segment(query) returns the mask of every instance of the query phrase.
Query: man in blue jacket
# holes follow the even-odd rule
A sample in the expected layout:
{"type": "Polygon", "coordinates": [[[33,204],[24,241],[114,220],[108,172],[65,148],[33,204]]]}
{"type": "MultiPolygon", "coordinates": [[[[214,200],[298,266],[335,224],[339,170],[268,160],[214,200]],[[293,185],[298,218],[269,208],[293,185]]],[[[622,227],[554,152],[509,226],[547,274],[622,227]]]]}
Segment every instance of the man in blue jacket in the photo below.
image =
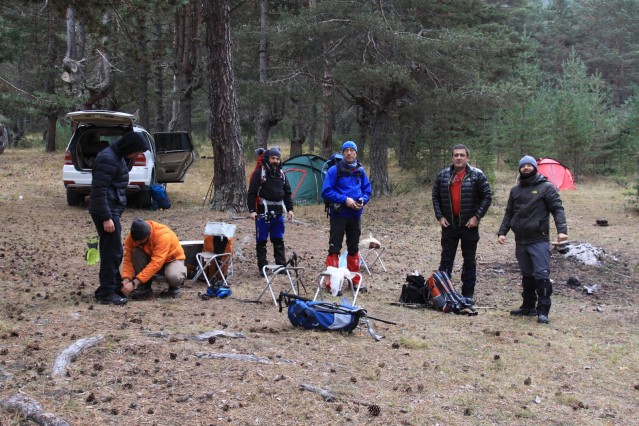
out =
{"type": "Polygon", "coordinates": [[[110,146],[102,150],[95,159],[92,170],[92,182],[89,211],[96,227],[99,238],[100,264],[99,278],[100,284],[95,293],[96,300],[101,304],[124,305],[129,300],[121,295],[122,280],[119,268],[123,257],[123,248],[121,238],[121,229],[120,218],[126,206],[126,192],[129,180],[129,170],[125,159],[129,159],[149,149],[148,143],[141,132],[130,131],[110,146]]]}
{"type": "MultiPolygon", "coordinates": [[[[360,272],[359,243],[361,232],[361,216],[364,205],[368,203],[372,192],[370,182],[361,164],[357,159],[357,145],[352,141],[345,141],[342,146],[342,153],[343,157],[341,161],[328,169],[323,184],[322,197],[329,202],[330,228],[329,246],[326,266],[339,267],[339,255],[342,247],[342,243],[345,235],[347,248],[347,269],[352,272],[360,272]]],[[[359,285],[359,276],[352,281],[355,286],[359,285]]]]}

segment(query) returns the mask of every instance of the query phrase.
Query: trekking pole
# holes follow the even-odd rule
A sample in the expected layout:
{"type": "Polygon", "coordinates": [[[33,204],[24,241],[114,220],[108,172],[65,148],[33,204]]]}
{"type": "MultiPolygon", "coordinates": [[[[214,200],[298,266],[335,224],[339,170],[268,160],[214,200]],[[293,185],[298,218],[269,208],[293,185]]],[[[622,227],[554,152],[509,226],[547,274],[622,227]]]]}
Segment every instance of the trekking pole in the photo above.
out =
{"type": "Polygon", "coordinates": [[[206,203],[207,199],[209,198],[212,193],[212,191],[214,183],[214,177],[213,177],[210,184],[206,194],[203,201],[202,208],[206,203]]]}

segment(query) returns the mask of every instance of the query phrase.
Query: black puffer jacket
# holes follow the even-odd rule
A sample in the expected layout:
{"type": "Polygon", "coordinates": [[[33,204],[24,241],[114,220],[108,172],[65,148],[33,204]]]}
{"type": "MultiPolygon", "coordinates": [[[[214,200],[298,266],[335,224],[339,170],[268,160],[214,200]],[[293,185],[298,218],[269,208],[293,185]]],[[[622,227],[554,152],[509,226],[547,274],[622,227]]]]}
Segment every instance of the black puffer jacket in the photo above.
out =
{"type": "MultiPolygon", "coordinates": [[[[474,215],[480,219],[485,215],[492,202],[492,195],[490,186],[484,174],[480,169],[467,165],[465,174],[461,188],[461,204],[459,222],[462,226],[468,222],[474,215]]],[[[437,177],[432,190],[432,199],[435,215],[438,221],[444,216],[453,227],[454,225],[452,204],[450,191],[450,187],[454,174],[454,165],[441,170],[437,177]]]]}
{"type": "Polygon", "coordinates": [[[121,215],[126,206],[126,191],[129,179],[129,172],[125,158],[130,155],[137,152],[143,152],[149,149],[148,143],[142,133],[133,131],[126,134],[109,147],[104,149],[96,156],[92,170],[92,185],[91,189],[89,213],[103,221],[111,219],[113,215],[121,215]]]}
{"type": "Polygon", "coordinates": [[[536,174],[521,181],[511,189],[506,210],[497,235],[506,235],[511,228],[515,235],[515,240],[519,243],[527,244],[545,241],[549,241],[549,214],[553,215],[558,234],[559,233],[567,234],[567,225],[563,206],[557,188],[548,181],[543,175],[536,174]]]}

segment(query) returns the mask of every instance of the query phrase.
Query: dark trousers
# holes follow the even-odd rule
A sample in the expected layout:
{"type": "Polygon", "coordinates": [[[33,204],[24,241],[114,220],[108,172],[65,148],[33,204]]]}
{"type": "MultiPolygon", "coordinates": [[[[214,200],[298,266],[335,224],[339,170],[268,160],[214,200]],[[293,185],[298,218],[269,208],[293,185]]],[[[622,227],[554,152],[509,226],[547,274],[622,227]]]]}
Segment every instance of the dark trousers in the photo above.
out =
{"type": "Polygon", "coordinates": [[[121,228],[120,217],[113,214],[112,219],[115,226],[115,231],[111,233],[104,231],[103,222],[99,217],[92,215],[93,220],[99,237],[100,267],[99,274],[99,280],[100,284],[95,293],[96,298],[105,298],[112,294],[121,292],[122,280],[120,272],[120,267],[123,256],[123,249],[121,237],[121,228]]]}
{"type": "Polygon", "coordinates": [[[452,225],[447,228],[442,228],[441,243],[442,249],[439,270],[447,272],[451,277],[457,249],[460,241],[463,260],[462,272],[461,276],[462,284],[462,294],[469,296],[473,296],[476,282],[476,257],[477,245],[480,238],[479,235],[478,227],[470,229],[464,226],[453,227],[452,225]]]}
{"type": "MultiPolygon", "coordinates": [[[[548,315],[551,306],[552,284],[550,280],[550,253],[548,240],[540,242],[527,244],[516,243],[516,248],[515,253],[522,275],[530,280],[534,279],[537,298],[537,313],[540,314],[548,315]]],[[[529,301],[533,301],[532,295],[529,295],[529,301]]]]}
{"type": "Polygon", "coordinates": [[[348,254],[352,256],[359,252],[359,241],[361,233],[361,217],[331,217],[330,221],[329,254],[340,254],[344,237],[346,234],[346,242],[348,254]]]}

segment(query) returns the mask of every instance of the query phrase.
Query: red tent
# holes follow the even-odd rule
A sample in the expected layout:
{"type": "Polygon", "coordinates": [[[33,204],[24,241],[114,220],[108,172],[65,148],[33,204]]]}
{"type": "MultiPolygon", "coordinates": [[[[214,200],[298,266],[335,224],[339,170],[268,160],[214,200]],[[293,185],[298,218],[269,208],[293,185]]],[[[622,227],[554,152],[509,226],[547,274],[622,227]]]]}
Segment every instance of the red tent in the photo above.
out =
{"type": "Polygon", "coordinates": [[[556,160],[549,158],[544,158],[537,161],[538,167],[538,172],[543,175],[560,190],[572,190],[576,189],[572,175],[568,168],[556,160]]]}

